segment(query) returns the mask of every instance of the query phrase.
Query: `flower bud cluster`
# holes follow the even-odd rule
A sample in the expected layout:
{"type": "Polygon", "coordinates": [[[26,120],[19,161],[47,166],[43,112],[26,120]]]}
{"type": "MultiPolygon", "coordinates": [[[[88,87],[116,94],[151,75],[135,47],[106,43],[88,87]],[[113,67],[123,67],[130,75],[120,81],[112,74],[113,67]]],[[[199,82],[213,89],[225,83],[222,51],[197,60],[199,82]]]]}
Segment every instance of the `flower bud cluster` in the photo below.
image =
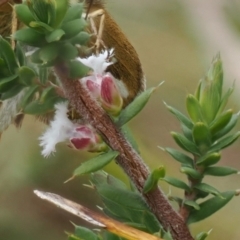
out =
{"type": "Polygon", "coordinates": [[[85,150],[91,152],[101,152],[107,150],[107,146],[104,142],[99,134],[88,124],[74,123],[69,120],[67,114],[68,110],[67,103],[59,103],[55,105],[56,110],[55,115],[53,120],[50,124],[50,126],[44,134],[40,138],[40,145],[43,149],[41,154],[45,157],[48,157],[51,153],[56,152],[55,147],[57,143],[62,142],[68,141],[70,142],[69,146],[78,150],[85,150]]]}

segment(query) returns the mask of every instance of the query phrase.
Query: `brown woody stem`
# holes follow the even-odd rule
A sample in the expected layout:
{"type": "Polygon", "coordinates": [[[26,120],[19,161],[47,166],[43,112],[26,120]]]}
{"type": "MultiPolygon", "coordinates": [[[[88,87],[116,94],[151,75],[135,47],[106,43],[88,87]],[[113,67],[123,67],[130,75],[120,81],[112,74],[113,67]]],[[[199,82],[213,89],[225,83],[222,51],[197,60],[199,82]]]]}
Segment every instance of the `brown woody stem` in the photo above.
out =
{"type": "Polygon", "coordinates": [[[115,125],[111,119],[95,100],[91,98],[87,90],[81,85],[79,81],[70,79],[68,77],[68,70],[63,63],[55,66],[55,71],[61,82],[66,96],[70,103],[86,122],[91,124],[102,135],[109,146],[114,150],[118,151],[119,155],[116,160],[119,165],[120,165],[142,195],[150,208],[166,231],[170,231],[174,240],[193,240],[188,228],[183,219],[172,207],[162,191],[158,188],[146,194],[143,193],[143,187],[149,173],[149,170],[141,158],[125,138],[119,128],[115,125]]]}

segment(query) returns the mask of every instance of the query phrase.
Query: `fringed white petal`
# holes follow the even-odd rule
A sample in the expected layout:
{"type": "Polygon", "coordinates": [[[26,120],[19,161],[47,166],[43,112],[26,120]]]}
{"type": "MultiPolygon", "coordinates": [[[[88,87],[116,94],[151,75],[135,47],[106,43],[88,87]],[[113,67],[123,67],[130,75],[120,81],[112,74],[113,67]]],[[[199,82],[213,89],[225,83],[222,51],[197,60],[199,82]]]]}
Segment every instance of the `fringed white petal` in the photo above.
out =
{"type": "Polygon", "coordinates": [[[53,121],[51,121],[50,125],[46,132],[39,138],[40,142],[40,146],[43,148],[42,152],[41,152],[44,157],[48,157],[51,153],[56,152],[55,147],[57,143],[66,141],[71,135],[72,132],[74,128],[74,124],[68,119],[67,113],[68,111],[67,104],[66,102],[64,103],[59,103],[55,105],[55,109],[56,109],[55,115],[53,121]]]}
{"type": "Polygon", "coordinates": [[[107,67],[113,64],[113,62],[107,62],[107,60],[109,57],[110,55],[112,58],[113,54],[113,49],[112,49],[108,51],[106,50],[101,53],[97,55],[93,55],[87,58],[79,58],[78,56],[77,60],[78,60],[85,65],[93,69],[95,75],[103,74],[107,67]]]}

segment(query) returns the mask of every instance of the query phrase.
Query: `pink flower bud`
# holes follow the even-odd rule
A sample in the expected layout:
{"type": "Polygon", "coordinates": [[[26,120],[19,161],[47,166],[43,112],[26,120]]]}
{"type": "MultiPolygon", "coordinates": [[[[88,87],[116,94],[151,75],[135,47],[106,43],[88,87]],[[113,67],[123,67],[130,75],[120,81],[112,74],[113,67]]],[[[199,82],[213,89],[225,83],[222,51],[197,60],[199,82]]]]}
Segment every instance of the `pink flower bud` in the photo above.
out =
{"type": "Polygon", "coordinates": [[[73,132],[71,137],[70,138],[71,145],[75,148],[79,150],[86,150],[90,152],[101,152],[106,150],[107,148],[107,146],[100,136],[95,131],[90,125],[81,125],[83,126],[78,126],[73,132]]]}
{"type": "Polygon", "coordinates": [[[87,80],[86,83],[86,85],[91,94],[96,98],[99,98],[100,96],[100,83],[99,85],[96,81],[92,80],[87,80]]]}
{"type": "Polygon", "coordinates": [[[101,88],[101,97],[102,107],[108,112],[114,116],[117,116],[120,112],[122,108],[123,102],[120,92],[116,84],[112,75],[108,73],[109,74],[104,75],[102,79],[101,88]]]}

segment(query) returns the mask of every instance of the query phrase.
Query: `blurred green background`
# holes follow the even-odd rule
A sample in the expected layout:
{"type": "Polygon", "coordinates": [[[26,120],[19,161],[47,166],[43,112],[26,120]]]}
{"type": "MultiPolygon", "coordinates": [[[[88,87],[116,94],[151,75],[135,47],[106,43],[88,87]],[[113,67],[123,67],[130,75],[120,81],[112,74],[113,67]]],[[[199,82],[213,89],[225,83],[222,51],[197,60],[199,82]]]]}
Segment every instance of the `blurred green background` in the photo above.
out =
{"type": "MultiPolygon", "coordinates": [[[[226,74],[225,85],[229,87],[236,78],[236,90],[233,95],[231,104],[235,111],[239,111],[239,87],[238,83],[240,75],[240,47],[239,22],[240,6],[237,1],[226,1],[222,0],[208,1],[185,0],[181,1],[173,0],[106,0],[106,7],[134,46],[139,54],[147,79],[148,87],[155,86],[163,80],[166,81],[154,95],[144,110],[129,124],[139,144],[142,155],[151,168],[164,164],[169,175],[185,179],[183,175],[179,173],[179,165],[167,155],[156,147],[163,146],[177,147],[171,138],[169,132],[179,130],[179,124],[164,106],[163,101],[185,112],[185,94],[194,92],[199,79],[204,76],[213,57],[217,52],[221,53],[226,74]]],[[[87,226],[79,219],[37,198],[33,193],[34,189],[54,192],[94,209],[101,204],[98,197],[94,191],[83,186],[84,183],[88,183],[88,177],[81,177],[66,184],[62,183],[71,176],[72,172],[80,163],[88,158],[88,154],[83,154],[69,149],[63,144],[58,145],[56,154],[45,160],[40,154],[40,150],[38,138],[46,127],[33,118],[29,117],[24,120],[22,128],[18,130],[11,126],[3,135],[0,144],[0,239],[37,240],[43,239],[48,240],[58,239],[63,240],[67,238],[64,231],[72,231],[73,227],[70,221],[87,226]]],[[[222,210],[203,222],[190,226],[194,235],[201,231],[207,231],[213,227],[213,231],[209,239],[240,239],[240,199],[236,197],[222,210]]],[[[228,165],[240,169],[240,141],[224,151],[221,165],[228,165]]],[[[223,191],[240,187],[240,176],[231,176],[226,178],[210,178],[206,179],[217,188],[223,191]]],[[[104,170],[127,181],[120,168],[113,163],[104,170]]],[[[182,194],[182,192],[171,187],[172,194],[182,194]]],[[[160,184],[167,194],[170,188],[164,184],[160,184]]]]}

